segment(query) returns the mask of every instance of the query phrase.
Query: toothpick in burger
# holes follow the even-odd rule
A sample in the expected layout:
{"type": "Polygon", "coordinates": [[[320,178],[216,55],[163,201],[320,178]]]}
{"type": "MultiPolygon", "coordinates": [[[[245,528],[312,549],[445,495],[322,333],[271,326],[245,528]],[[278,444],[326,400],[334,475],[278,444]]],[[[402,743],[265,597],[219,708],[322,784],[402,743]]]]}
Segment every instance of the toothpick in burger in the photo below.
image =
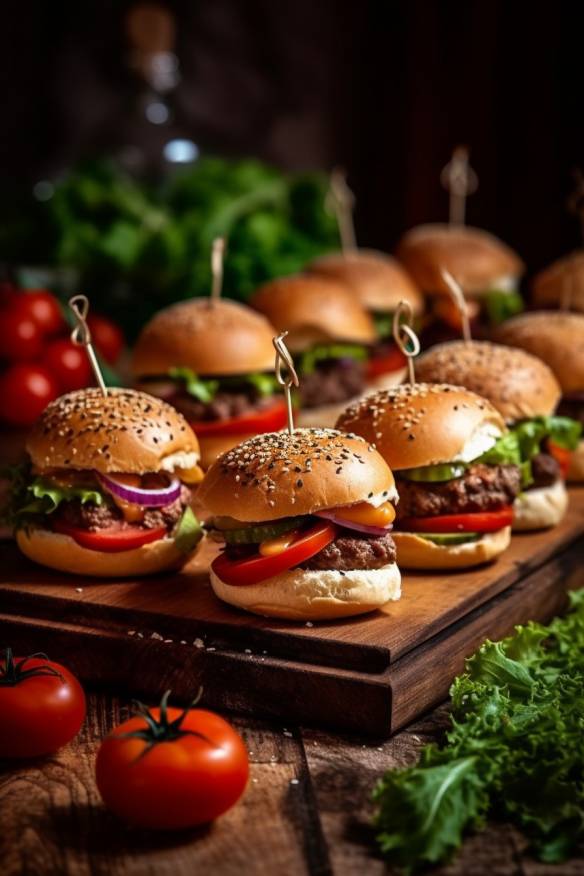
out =
{"type": "Polygon", "coordinates": [[[47,567],[84,576],[111,577],[140,576],[181,567],[192,557],[203,531],[190,507],[190,484],[201,479],[198,441],[183,417],[168,404],[135,390],[110,388],[105,395],[100,389],[91,388],[67,394],[50,403],[34,426],[26,443],[29,462],[15,481],[10,512],[18,546],[28,558],[47,567]]]}
{"type": "MultiPolygon", "coordinates": [[[[523,314],[510,320],[498,329],[495,339],[501,343],[521,348],[542,359],[553,371],[561,387],[562,397],[557,410],[558,415],[570,418],[584,427],[584,314],[555,311],[539,311],[523,314]]],[[[567,481],[579,483],[584,482],[584,440],[580,436],[580,441],[572,453],[568,447],[558,447],[559,452],[563,450],[563,463],[567,468],[567,481]]]]}
{"type": "Polygon", "coordinates": [[[457,383],[487,399],[504,418],[510,430],[502,446],[501,461],[521,465],[522,489],[514,504],[513,530],[520,531],[547,528],[557,525],[564,516],[568,505],[568,497],[564,481],[567,470],[567,457],[578,445],[581,430],[579,422],[554,413],[561,398],[561,389],[551,369],[540,359],[522,350],[482,341],[451,341],[431,348],[416,360],[416,373],[422,383],[457,383]]]}
{"type": "Polygon", "coordinates": [[[350,290],[338,281],[314,275],[302,274],[276,279],[260,287],[250,299],[250,304],[259,311],[280,331],[288,330],[287,344],[294,357],[300,381],[297,397],[299,409],[297,420],[301,426],[332,426],[340,412],[350,400],[361,395],[367,385],[367,369],[368,347],[375,342],[376,336],[373,320],[350,290]]]}
{"type": "Polygon", "coordinates": [[[211,584],[217,596],[228,604],[262,615],[300,620],[326,620],[369,612],[400,596],[400,573],[396,563],[392,531],[397,496],[392,472],[374,448],[360,438],[328,430],[298,428],[293,431],[260,435],[227,452],[210,467],[200,488],[200,499],[212,515],[211,535],[226,546],[211,567],[211,584]]]}
{"type": "Polygon", "coordinates": [[[499,556],[509,546],[514,502],[520,491],[521,477],[519,465],[507,462],[504,449],[508,438],[503,418],[488,401],[461,387],[447,385],[416,383],[377,392],[351,406],[339,419],[337,427],[347,432],[356,433],[375,445],[395,474],[399,500],[393,534],[399,566],[414,569],[452,569],[476,566],[499,556]]]}
{"type": "Polygon", "coordinates": [[[414,282],[399,262],[385,253],[364,249],[356,249],[341,253],[335,253],[323,256],[310,263],[307,268],[309,272],[330,278],[347,286],[362,305],[370,314],[374,322],[377,336],[376,342],[369,347],[366,372],[369,386],[373,389],[380,389],[400,383],[405,373],[406,364],[405,359],[392,337],[393,316],[400,301],[408,302],[414,317],[419,317],[423,310],[423,297],[414,282]]]}

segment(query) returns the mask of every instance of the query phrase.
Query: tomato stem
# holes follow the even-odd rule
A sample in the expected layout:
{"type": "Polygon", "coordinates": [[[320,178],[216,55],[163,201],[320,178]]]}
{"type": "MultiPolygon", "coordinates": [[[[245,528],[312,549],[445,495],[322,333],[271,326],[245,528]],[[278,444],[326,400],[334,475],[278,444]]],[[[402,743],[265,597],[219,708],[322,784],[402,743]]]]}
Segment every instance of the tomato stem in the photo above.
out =
{"type": "Polygon", "coordinates": [[[46,665],[37,666],[27,669],[24,668],[27,662],[33,659],[42,659],[48,661],[48,656],[43,652],[37,652],[21,659],[15,663],[11,647],[6,647],[3,651],[3,668],[0,662],[0,686],[15,686],[28,678],[43,676],[51,676],[60,678],[63,683],[65,682],[63,675],[53,667],[46,665]]]}

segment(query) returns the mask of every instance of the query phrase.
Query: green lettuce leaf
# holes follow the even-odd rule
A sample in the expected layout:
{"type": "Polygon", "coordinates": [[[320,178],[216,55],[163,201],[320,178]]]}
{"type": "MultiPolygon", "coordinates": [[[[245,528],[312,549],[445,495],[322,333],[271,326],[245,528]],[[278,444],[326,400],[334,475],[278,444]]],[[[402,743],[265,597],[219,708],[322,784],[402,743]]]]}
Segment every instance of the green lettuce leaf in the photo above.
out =
{"type": "Polygon", "coordinates": [[[522,460],[531,460],[540,450],[542,441],[547,437],[560,447],[573,451],[578,445],[581,432],[581,427],[579,423],[567,417],[553,416],[541,416],[522,421],[514,427],[513,432],[517,437],[521,454],[522,460]]]}
{"type": "Polygon", "coordinates": [[[546,418],[547,422],[549,436],[552,442],[562,448],[573,451],[577,448],[582,434],[582,427],[580,423],[568,417],[560,416],[550,416],[546,418]]]}
{"type": "Polygon", "coordinates": [[[52,514],[63,501],[79,500],[83,505],[89,501],[100,506],[105,500],[104,495],[91,482],[70,487],[57,484],[49,478],[38,477],[30,481],[30,469],[28,465],[14,466],[4,474],[12,480],[8,502],[1,512],[0,518],[7,524],[15,528],[27,525],[34,516],[52,514]]]}
{"type": "Polygon", "coordinates": [[[169,369],[168,376],[175,380],[183,381],[185,391],[205,404],[213,401],[218,392],[239,390],[252,387],[260,398],[265,398],[273,395],[277,387],[277,382],[274,375],[259,372],[255,373],[216,378],[202,378],[189,368],[180,366],[169,369]]]}
{"type": "Polygon", "coordinates": [[[363,361],[367,358],[367,353],[366,348],[360,345],[340,344],[322,345],[317,345],[306,351],[301,356],[299,366],[299,370],[301,374],[312,374],[319,363],[324,361],[345,358],[350,358],[363,361]]]}
{"type": "Polygon", "coordinates": [[[392,337],[393,329],[393,313],[389,312],[373,312],[372,316],[377,334],[379,338],[383,339],[392,337]]]}
{"type": "Polygon", "coordinates": [[[484,297],[485,308],[489,322],[493,326],[497,326],[518,313],[522,312],[524,308],[524,303],[522,297],[518,291],[509,291],[493,289],[488,291],[484,297]]]}
{"type": "Polygon", "coordinates": [[[212,402],[219,389],[219,380],[216,379],[206,380],[200,377],[193,371],[186,367],[174,367],[168,370],[168,375],[173,379],[183,382],[185,391],[201,402],[205,404],[212,402]]]}
{"type": "Polygon", "coordinates": [[[507,464],[520,465],[522,461],[521,451],[519,443],[518,437],[514,431],[510,431],[499,438],[493,447],[479,457],[476,462],[493,465],[502,465],[507,464]]]}
{"type": "Polygon", "coordinates": [[[174,536],[175,543],[179,551],[185,554],[189,554],[203,537],[203,529],[191,508],[187,506],[175,529],[174,536]]]}

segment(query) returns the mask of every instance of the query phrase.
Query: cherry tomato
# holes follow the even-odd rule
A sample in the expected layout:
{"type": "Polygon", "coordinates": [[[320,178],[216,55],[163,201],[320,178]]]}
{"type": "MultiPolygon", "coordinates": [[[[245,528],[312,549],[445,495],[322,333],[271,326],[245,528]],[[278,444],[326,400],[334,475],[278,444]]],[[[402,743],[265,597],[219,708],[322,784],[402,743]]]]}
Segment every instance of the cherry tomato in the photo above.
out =
{"type": "Polygon", "coordinates": [[[225,421],[191,421],[190,425],[198,436],[208,436],[231,435],[251,433],[260,433],[278,431],[286,425],[287,419],[286,405],[284,401],[276,400],[273,405],[259,412],[232,418],[225,421]]]}
{"type": "Polygon", "coordinates": [[[59,386],[49,370],[37,364],[14,363],[0,377],[0,418],[14,425],[27,426],[33,424],[48,404],[59,396],[59,386]]]}
{"type": "Polygon", "coordinates": [[[84,348],[75,344],[71,340],[64,338],[54,340],[50,342],[43,357],[43,362],[52,373],[58,381],[61,392],[67,392],[84,388],[92,382],[92,371],[87,354],[84,348]]]}
{"type": "Polygon", "coordinates": [[[150,710],[148,723],[143,714],[132,718],[117,727],[101,744],[96,760],[96,779],[98,788],[106,805],[121,818],[141,827],[163,829],[182,829],[210,822],[232,807],[244,792],[249,776],[248,756],[244,743],[233,727],[218,715],[206,710],[166,708],[166,693],[160,707],[150,710]],[[150,720],[156,725],[154,730],[149,727],[150,720]],[[178,722],[173,730],[171,722],[178,722]]]}
{"type": "Polygon", "coordinates": [[[126,526],[113,527],[97,531],[91,531],[71,526],[56,518],[53,522],[54,531],[69,536],[81,546],[88,549],[108,553],[120,552],[137,548],[165,537],[168,533],[166,526],[154,529],[144,529],[130,524],[126,526]]]}
{"type": "Polygon", "coordinates": [[[0,311],[0,357],[13,361],[23,361],[38,358],[43,348],[43,334],[35,320],[17,305],[8,307],[0,311]]]}
{"type": "Polygon", "coordinates": [[[49,292],[45,290],[30,290],[19,293],[15,306],[19,311],[24,313],[36,323],[43,336],[50,336],[63,331],[67,328],[58,300],[49,292]]]}
{"type": "Polygon", "coordinates": [[[382,355],[373,356],[367,363],[367,377],[370,379],[385,374],[400,370],[406,366],[406,358],[402,352],[396,346],[392,346],[387,352],[382,355]]]}
{"type": "Polygon", "coordinates": [[[506,506],[496,511],[449,515],[442,515],[426,517],[406,517],[399,521],[399,531],[438,533],[475,532],[491,532],[496,531],[512,524],[513,518],[513,506],[506,506]]]}
{"type": "Polygon", "coordinates": [[[572,455],[572,451],[561,447],[548,439],[547,445],[547,449],[550,455],[556,460],[560,467],[561,475],[565,479],[569,470],[572,455]]]}
{"type": "Polygon", "coordinates": [[[119,358],[124,346],[124,338],[120,328],[115,323],[103,316],[93,313],[89,313],[87,320],[88,326],[91,332],[92,342],[96,349],[108,363],[115,364],[119,358]]]}
{"type": "Polygon", "coordinates": [[[85,695],[79,681],[63,666],[49,660],[43,655],[34,655],[27,658],[13,657],[9,648],[0,659],[0,758],[37,757],[55,752],[78,734],[86,713],[85,695]]]}
{"type": "Polygon", "coordinates": [[[211,567],[215,573],[224,583],[235,586],[254,585],[290,569],[313,556],[333,541],[337,535],[338,529],[335,525],[329,522],[319,522],[288,548],[276,555],[264,557],[259,554],[255,554],[249,558],[238,560],[230,560],[225,553],[220,554],[213,562],[211,567]]]}

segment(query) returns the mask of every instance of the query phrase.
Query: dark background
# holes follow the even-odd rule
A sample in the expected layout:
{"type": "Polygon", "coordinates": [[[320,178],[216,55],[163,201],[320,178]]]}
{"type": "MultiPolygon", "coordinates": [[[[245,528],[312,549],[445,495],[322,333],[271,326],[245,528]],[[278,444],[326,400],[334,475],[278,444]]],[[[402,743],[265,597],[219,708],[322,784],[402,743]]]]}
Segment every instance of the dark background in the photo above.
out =
{"type": "MultiPolygon", "coordinates": [[[[437,178],[455,143],[468,143],[481,186],[468,205],[468,221],[495,231],[519,250],[532,272],[579,242],[578,224],[565,210],[574,167],[584,163],[584,132],[581,46],[583,17],[579,4],[564,2],[540,4],[490,0],[466,2],[303,0],[276,3],[271,0],[184,2],[164,3],[177,14],[177,53],[184,75],[176,99],[182,128],[205,150],[231,155],[255,155],[287,168],[346,166],[358,199],[357,224],[360,243],[390,249],[403,229],[419,222],[446,219],[448,199],[437,178]]],[[[126,64],[125,13],[131,4],[114,0],[80,3],[22,1],[3,5],[0,38],[0,90],[1,94],[0,173],[4,184],[34,181],[115,139],[123,123],[135,84],[126,64]]]]}

